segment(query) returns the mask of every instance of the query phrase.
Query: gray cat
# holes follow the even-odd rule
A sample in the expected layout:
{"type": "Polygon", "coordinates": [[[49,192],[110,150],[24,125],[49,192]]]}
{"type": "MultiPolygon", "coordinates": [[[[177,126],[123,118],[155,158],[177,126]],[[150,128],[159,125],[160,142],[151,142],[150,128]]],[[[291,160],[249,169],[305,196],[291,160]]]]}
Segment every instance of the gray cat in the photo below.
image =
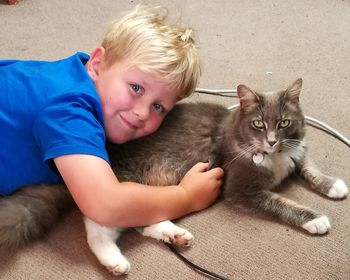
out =
{"type": "MultiPolygon", "coordinates": [[[[238,86],[237,91],[241,106],[232,112],[220,105],[204,103],[185,103],[178,105],[170,112],[159,130],[152,135],[121,145],[107,144],[113,169],[117,171],[119,179],[154,185],[165,185],[178,184],[189,168],[199,161],[209,161],[211,167],[221,166],[225,171],[225,177],[223,189],[223,196],[232,198],[232,203],[257,212],[266,214],[293,226],[302,228],[312,234],[325,234],[330,228],[329,218],[271,191],[294,173],[308,182],[311,188],[320,193],[331,198],[338,199],[346,197],[349,190],[343,181],[323,174],[313,165],[307,155],[305,137],[305,120],[299,104],[299,96],[303,81],[299,79],[284,91],[262,93],[256,92],[243,85],[238,86]]],[[[40,227],[46,229],[51,226],[53,217],[59,214],[60,204],[69,200],[69,196],[65,188],[45,186],[42,191],[53,190],[49,200],[45,201],[47,195],[38,199],[35,194],[28,196],[17,205],[12,201],[25,192],[25,188],[12,196],[0,199],[0,244],[20,245],[33,238],[40,236],[41,232],[35,231],[31,225],[45,224],[40,227]],[[18,219],[28,224],[24,227],[22,237],[14,234],[15,226],[5,222],[3,217],[10,214],[15,217],[18,229],[18,219]],[[40,216],[51,215],[50,220],[46,225],[40,216]],[[40,210],[51,206],[54,210],[40,210]],[[33,206],[34,202],[40,204],[33,206]]],[[[127,273],[130,268],[128,261],[123,257],[114,241],[119,237],[121,229],[103,227],[85,218],[89,246],[102,264],[115,274],[127,273]]],[[[193,238],[189,232],[167,221],[138,230],[144,235],[183,245],[189,245],[193,238]]],[[[41,187],[36,187],[39,194],[41,187]]]]}

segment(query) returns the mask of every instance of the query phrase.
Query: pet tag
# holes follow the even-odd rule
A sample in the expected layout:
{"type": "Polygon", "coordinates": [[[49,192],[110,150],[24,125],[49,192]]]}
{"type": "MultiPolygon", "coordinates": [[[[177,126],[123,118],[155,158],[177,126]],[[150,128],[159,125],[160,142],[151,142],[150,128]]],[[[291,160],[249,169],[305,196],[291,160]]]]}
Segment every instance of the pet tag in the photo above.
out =
{"type": "Polygon", "coordinates": [[[253,156],[253,162],[257,165],[263,162],[264,158],[263,154],[259,153],[255,154],[253,156]]]}

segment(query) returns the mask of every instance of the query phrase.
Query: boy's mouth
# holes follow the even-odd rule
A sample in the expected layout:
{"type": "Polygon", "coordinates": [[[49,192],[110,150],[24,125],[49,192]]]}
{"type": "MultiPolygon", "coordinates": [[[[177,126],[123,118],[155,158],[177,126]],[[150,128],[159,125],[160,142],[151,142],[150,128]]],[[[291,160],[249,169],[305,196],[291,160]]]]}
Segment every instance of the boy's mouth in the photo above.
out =
{"type": "Polygon", "coordinates": [[[121,115],[119,115],[121,120],[122,120],[122,124],[123,123],[129,128],[134,130],[138,128],[138,126],[132,123],[125,118],[121,115]]]}

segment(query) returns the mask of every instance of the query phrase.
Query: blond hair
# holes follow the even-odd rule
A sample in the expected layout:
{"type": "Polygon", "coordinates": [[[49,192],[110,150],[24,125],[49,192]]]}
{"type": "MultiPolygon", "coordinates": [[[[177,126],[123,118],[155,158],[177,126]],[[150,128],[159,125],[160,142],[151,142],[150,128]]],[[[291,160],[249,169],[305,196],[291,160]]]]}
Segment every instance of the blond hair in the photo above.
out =
{"type": "Polygon", "coordinates": [[[161,76],[165,81],[175,87],[178,91],[179,100],[193,93],[197,85],[200,75],[200,69],[199,56],[192,35],[192,29],[186,28],[165,22],[167,15],[167,10],[162,7],[150,7],[143,4],[138,4],[133,10],[117,21],[112,24],[102,43],[105,50],[105,62],[108,67],[116,62],[127,58],[131,63],[142,71],[161,76]]]}

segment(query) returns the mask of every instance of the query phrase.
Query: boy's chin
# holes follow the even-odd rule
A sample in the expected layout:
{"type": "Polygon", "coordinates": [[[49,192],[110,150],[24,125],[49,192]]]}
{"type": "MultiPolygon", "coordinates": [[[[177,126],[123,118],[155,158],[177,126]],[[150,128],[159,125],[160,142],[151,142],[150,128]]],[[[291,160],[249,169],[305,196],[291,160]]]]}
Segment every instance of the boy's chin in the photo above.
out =
{"type": "Polygon", "coordinates": [[[116,137],[107,137],[109,141],[115,144],[123,144],[134,139],[134,137],[123,136],[120,136],[116,137]]]}
{"type": "Polygon", "coordinates": [[[121,135],[107,135],[107,140],[115,144],[123,144],[129,141],[144,137],[153,133],[154,131],[146,133],[147,132],[140,133],[142,132],[131,134],[133,133],[127,134],[128,133],[121,135]]]}

